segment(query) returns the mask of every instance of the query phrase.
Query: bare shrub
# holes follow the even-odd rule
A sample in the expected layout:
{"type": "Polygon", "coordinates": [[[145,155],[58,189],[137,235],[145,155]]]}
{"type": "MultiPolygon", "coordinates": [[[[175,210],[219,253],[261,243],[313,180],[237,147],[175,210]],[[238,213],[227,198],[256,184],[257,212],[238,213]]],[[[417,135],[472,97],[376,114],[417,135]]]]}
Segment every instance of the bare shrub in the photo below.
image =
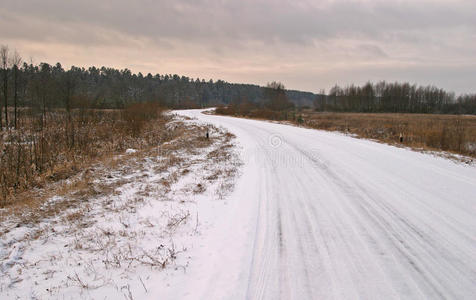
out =
{"type": "Polygon", "coordinates": [[[157,145],[169,137],[165,132],[165,118],[160,107],[153,103],[139,103],[127,107],[123,110],[103,110],[80,108],[68,111],[61,109],[55,109],[39,115],[35,109],[24,109],[19,120],[18,129],[0,133],[0,208],[19,199],[18,194],[33,187],[41,187],[47,182],[52,182],[67,179],[82,170],[93,161],[123,151],[128,148],[135,148],[142,149],[146,147],[157,145]]]}

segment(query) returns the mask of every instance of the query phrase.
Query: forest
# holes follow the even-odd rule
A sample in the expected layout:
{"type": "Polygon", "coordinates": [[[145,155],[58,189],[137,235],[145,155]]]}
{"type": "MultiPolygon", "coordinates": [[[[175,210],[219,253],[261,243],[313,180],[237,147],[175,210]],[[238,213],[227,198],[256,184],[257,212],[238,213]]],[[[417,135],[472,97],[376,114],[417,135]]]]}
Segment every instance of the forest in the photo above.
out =
{"type": "Polygon", "coordinates": [[[351,112],[364,112],[368,113],[373,112],[402,113],[429,113],[452,114],[476,114],[476,94],[467,94],[456,97],[455,94],[433,86],[417,86],[416,84],[402,83],[390,83],[382,81],[375,84],[369,82],[362,86],[358,86],[352,85],[342,88],[337,85],[332,88],[327,95],[324,93],[317,95],[314,102],[314,106],[318,111],[351,112]]]}
{"type": "MultiPolygon", "coordinates": [[[[52,65],[45,63],[35,64],[23,62],[18,51],[9,51],[8,46],[3,46],[0,53],[1,83],[0,101],[5,112],[7,107],[14,107],[13,119],[8,121],[10,125],[15,125],[18,114],[18,107],[27,107],[37,112],[45,112],[52,108],[123,108],[133,103],[142,102],[154,102],[168,108],[195,108],[217,106],[243,101],[258,107],[266,106],[268,87],[261,87],[257,85],[228,83],[222,80],[215,81],[169,74],[136,74],[127,69],[120,69],[93,66],[86,69],[73,66],[67,70],[59,63],[52,65]]],[[[349,112],[387,112],[465,114],[476,114],[476,94],[457,96],[453,93],[433,86],[419,86],[408,83],[390,83],[382,81],[375,84],[369,82],[362,86],[350,85],[345,87],[335,86],[326,94],[323,89],[319,94],[284,89],[285,96],[296,107],[313,108],[318,111],[349,112]]],[[[9,115],[3,112],[2,119],[8,119],[9,115]]],[[[2,120],[1,127],[7,122],[2,120]]]]}
{"type": "MultiPolygon", "coordinates": [[[[136,74],[127,69],[120,70],[106,67],[91,67],[87,69],[73,66],[66,71],[60,63],[53,65],[44,62],[37,65],[22,62],[21,57],[17,52],[10,53],[5,45],[2,49],[1,80],[1,102],[4,107],[27,107],[39,112],[54,108],[123,108],[133,103],[142,102],[154,102],[169,108],[197,108],[214,106],[220,104],[228,104],[234,99],[246,98],[250,101],[257,103],[263,98],[264,88],[257,85],[228,83],[222,80],[215,81],[169,74],[150,74],[144,75],[140,72],[136,74]]],[[[301,106],[305,105],[310,106],[316,97],[313,93],[296,91],[286,91],[288,97],[297,105],[301,106]]],[[[6,123],[4,119],[2,125],[6,123]]]]}

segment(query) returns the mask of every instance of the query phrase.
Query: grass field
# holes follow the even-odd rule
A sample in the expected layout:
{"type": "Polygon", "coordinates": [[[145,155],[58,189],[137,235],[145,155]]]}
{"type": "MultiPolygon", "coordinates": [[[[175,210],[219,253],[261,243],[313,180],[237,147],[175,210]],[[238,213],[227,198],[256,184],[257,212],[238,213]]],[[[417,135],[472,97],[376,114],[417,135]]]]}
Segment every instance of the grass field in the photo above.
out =
{"type": "Polygon", "coordinates": [[[304,125],[312,128],[352,133],[360,137],[369,138],[391,143],[400,143],[408,146],[432,150],[442,150],[476,157],[476,116],[437,115],[433,114],[408,114],[376,113],[372,114],[366,113],[331,113],[309,112],[302,112],[302,117],[304,125]]]}
{"type": "Polygon", "coordinates": [[[278,112],[259,109],[246,110],[246,113],[240,113],[233,109],[227,108],[218,108],[216,114],[230,115],[260,119],[284,121],[311,128],[349,133],[359,137],[373,139],[392,144],[398,144],[418,149],[442,151],[476,157],[476,116],[472,115],[415,114],[389,113],[351,113],[317,112],[309,109],[298,112],[294,111],[278,112]]]}
{"type": "Polygon", "coordinates": [[[0,131],[0,208],[20,199],[19,195],[34,188],[40,188],[49,183],[67,179],[84,169],[96,161],[124,151],[128,148],[143,149],[151,146],[155,146],[170,139],[165,126],[169,118],[162,113],[163,109],[152,103],[133,104],[122,110],[109,110],[79,109],[73,110],[69,113],[62,109],[53,109],[43,112],[30,109],[22,109],[17,130],[12,127],[7,130],[0,131]]]}

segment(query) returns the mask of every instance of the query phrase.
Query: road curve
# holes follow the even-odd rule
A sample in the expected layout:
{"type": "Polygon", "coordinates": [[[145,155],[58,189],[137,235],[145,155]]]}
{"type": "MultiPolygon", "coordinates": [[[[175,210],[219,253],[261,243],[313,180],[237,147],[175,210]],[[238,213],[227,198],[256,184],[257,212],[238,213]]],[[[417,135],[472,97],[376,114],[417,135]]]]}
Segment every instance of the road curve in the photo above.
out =
{"type": "Polygon", "coordinates": [[[217,228],[207,239],[206,244],[197,256],[196,264],[191,266],[189,279],[176,296],[180,298],[231,299],[476,299],[476,168],[440,158],[366,140],[349,137],[341,134],[252,120],[202,114],[200,110],[178,111],[200,121],[224,127],[236,135],[244,163],[243,172],[229,200],[229,213],[217,219],[217,228]]]}

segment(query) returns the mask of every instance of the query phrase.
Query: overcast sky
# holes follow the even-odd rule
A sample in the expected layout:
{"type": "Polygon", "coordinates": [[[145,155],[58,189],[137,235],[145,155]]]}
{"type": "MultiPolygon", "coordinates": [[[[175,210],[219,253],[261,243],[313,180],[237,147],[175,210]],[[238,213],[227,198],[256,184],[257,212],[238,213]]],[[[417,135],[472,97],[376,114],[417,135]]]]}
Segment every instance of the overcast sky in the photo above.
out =
{"type": "Polygon", "coordinates": [[[18,50],[27,61],[55,63],[59,61],[65,66],[107,66],[130,69],[135,72],[150,73],[174,73],[187,76],[263,85],[270,81],[282,81],[287,88],[317,92],[324,87],[327,91],[332,85],[362,84],[369,80],[405,81],[421,84],[432,84],[457,93],[476,92],[476,0],[359,0],[220,0],[115,0],[79,0],[75,1],[55,0],[0,0],[0,42],[18,50]]]}

